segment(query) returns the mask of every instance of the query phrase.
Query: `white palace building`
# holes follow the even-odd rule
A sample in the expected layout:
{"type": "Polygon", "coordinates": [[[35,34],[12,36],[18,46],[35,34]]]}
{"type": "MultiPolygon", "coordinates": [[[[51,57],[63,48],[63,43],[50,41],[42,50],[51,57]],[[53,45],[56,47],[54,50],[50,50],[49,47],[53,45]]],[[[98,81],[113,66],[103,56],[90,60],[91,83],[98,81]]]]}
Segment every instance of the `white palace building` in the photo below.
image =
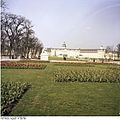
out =
{"type": "Polygon", "coordinates": [[[112,51],[108,53],[107,51],[106,53],[106,48],[105,50],[102,46],[98,49],[72,49],[64,47],[65,48],[48,48],[44,49],[44,52],[47,52],[49,57],[59,57],[63,58],[63,57],[75,59],[80,59],[78,60],[83,59],[110,59],[114,60],[117,59],[117,53],[112,51]]]}
{"type": "MultiPolygon", "coordinates": [[[[41,54],[40,58],[38,58],[38,55],[36,55],[36,58],[40,59],[41,60],[49,60],[48,57],[59,57],[65,59],[63,58],[68,59],[66,58],[81,60],[120,60],[120,59],[118,59],[117,51],[108,51],[101,46],[99,49],[84,49],[78,48],[80,49],[74,49],[66,48],[66,46],[65,41],[61,48],[44,48],[41,54]]],[[[9,58],[9,56],[5,56],[3,55],[1,56],[2,60],[8,60],[9,58]]],[[[32,59],[34,58],[31,58],[31,55],[29,55],[29,58],[32,59]]],[[[20,61],[20,58],[16,58],[19,59],[20,61]]]]}

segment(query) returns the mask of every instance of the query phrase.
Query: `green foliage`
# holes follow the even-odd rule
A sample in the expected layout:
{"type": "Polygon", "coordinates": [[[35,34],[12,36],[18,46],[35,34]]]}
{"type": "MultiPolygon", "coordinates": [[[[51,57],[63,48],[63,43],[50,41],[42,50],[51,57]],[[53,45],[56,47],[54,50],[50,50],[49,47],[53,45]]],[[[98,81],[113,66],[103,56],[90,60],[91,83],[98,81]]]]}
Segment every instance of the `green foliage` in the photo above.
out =
{"type": "Polygon", "coordinates": [[[17,83],[13,82],[2,82],[1,87],[1,115],[9,115],[9,114],[14,106],[19,100],[22,96],[28,89],[30,86],[28,83],[24,83],[16,82],[17,83]]]}
{"type": "Polygon", "coordinates": [[[110,65],[97,64],[93,67],[88,67],[66,66],[57,66],[53,64],[55,63],[44,63],[48,65],[47,66],[45,70],[33,69],[2,69],[1,72],[2,72],[1,77],[2,81],[6,82],[9,81],[25,83],[27,82],[31,84],[32,85],[31,89],[27,91],[27,92],[15,106],[10,114],[10,115],[19,116],[44,116],[57,115],[61,116],[66,115],[72,116],[77,115],[77,116],[84,115],[82,116],[89,115],[89,116],[94,115],[103,116],[108,115],[112,116],[113,115],[117,115],[118,116],[120,112],[120,90],[119,83],[111,83],[101,82],[103,83],[95,82],[66,82],[68,83],[62,82],[54,82],[53,79],[53,74],[56,70],[57,69],[61,69],[65,72],[67,73],[67,70],[78,71],[81,69],[81,71],[89,68],[92,72],[93,69],[104,71],[110,70],[110,71],[114,69],[116,72],[113,76],[117,74],[118,72],[120,76],[120,66],[118,65],[110,65]]]}
{"type": "Polygon", "coordinates": [[[54,81],[57,82],[97,82],[102,83],[100,82],[113,83],[120,83],[120,72],[116,69],[108,69],[106,68],[102,69],[94,68],[93,66],[93,68],[75,69],[64,69],[66,68],[58,70],[55,72],[54,73],[54,81]]]}

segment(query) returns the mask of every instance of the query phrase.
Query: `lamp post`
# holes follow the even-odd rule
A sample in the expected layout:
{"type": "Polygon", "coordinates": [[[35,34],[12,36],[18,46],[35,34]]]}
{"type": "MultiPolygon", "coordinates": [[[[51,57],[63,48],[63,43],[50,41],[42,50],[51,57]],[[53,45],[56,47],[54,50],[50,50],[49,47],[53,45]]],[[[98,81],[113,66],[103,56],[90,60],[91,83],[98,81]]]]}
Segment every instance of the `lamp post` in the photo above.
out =
{"type": "Polygon", "coordinates": [[[63,47],[66,49],[67,46],[65,42],[62,44],[62,48],[63,47]]]}
{"type": "Polygon", "coordinates": [[[67,46],[65,42],[62,44],[62,47],[64,47],[64,50],[63,59],[66,60],[67,55],[66,51],[67,53],[66,49],[66,45],[67,46]]]}

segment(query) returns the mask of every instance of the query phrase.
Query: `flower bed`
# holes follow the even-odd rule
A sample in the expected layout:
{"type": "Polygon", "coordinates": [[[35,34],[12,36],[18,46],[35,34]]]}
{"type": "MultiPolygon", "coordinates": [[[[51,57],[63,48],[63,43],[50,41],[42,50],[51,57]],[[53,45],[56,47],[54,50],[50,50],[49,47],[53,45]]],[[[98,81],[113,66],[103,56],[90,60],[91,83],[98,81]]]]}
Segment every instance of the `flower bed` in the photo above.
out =
{"type": "MultiPolygon", "coordinates": [[[[96,65],[108,65],[106,66],[114,65],[112,64],[114,63],[98,63],[88,62],[84,63],[76,62],[56,62],[58,63],[54,63],[54,65],[59,66],[74,66],[87,67],[94,67],[96,65]]],[[[119,66],[116,64],[115,63],[114,66],[119,66]]]]}
{"type": "Polygon", "coordinates": [[[66,63],[58,62],[60,63],[56,63],[53,65],[60,66],[72,66],[85,67],[94,67],[94,64],[84,63],[79,63],[75,62],[77,63],[73,62],[75,63],[71,62],[64,62],[66,63]]]}
{"type": "Polygon", "coordinates": [[[51,61],[47,61],[35,60],[26,60],[28,59],[24,60],[17,61],[17,63],[49,63],[51,61]]]}
{"type": "Polygon", "coordinates": [[[17,69],[45,69],[47,65],[43,64],[35,63],[26,63],[12,62],[1,62],[1,68],[7,68],[12,69],[10,68],[14,69],[12,68],[17,69]]]}
{"type": "Polygon", "coordinates": [[[27,83],[20,83],[16,82],[18,83],[10,82],[1,82],[1,115],[9,115],[9,113],[10,113],[12,109],[19,100],[23,95],[30,87],[31,86],[27,83]]]}
{"type": "Polygon", "coordinates": [[[117,70],[113,69],[101,69],[89,68],[86,68],[82,69],[74,69],[76,70],[64,69],[58,70],[55,72],[54,73],[54,81],[57,82],[96,82],[103,83],[101,82],[110,83],[120,83],[120,72],[116,69],[117,70]]]}

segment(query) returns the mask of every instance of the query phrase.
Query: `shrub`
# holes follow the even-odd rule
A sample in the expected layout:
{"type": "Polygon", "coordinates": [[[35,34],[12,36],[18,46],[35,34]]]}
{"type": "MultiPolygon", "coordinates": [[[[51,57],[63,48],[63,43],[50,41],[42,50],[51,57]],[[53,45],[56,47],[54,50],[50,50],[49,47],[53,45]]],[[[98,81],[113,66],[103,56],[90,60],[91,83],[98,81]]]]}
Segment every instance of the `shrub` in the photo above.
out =
{"type": "Polygon", "coordinates": [[[117,70],[113,69],[114,70],[110,69],[103,69],[89,68],[85,68],[83,69],[76,69],[72,70],[68,69],[62,69],[58,70],[55,72],[54,73],[54,81],[57,82],[97,82],[102,83],[100,82],[111,83],[120,83],[120,72],[116,69],[117,70]]]}
{"type": "Polygon", "coordinates": [[[14,106],[19,100],[23,95],[30,87],[31,86],[27,83],[22,83],[16,82],[18,83],[10,82],[1,82],[1,115],[9,115],[9,114],[14,106]]]}

